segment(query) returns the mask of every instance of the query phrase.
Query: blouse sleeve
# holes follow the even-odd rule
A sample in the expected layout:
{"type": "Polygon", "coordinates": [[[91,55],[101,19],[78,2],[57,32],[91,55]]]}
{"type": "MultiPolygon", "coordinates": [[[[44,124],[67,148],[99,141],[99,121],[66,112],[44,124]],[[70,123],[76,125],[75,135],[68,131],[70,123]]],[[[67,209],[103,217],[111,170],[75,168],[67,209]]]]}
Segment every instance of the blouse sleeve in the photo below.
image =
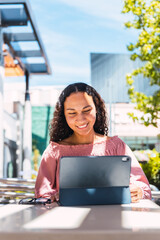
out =
{"type": "Polygon", "coordinates": [[[134,154],[127,144],[125,144],[121,139],[121,143],[118,144],[117,153],[120,155],[126,155],[130,156],[132,160],[131,161],[131,169],[130,180],[130,184],[134,184],[139,187],[141,188],[143,195],[143,199],[151,199],[151,191],[149,183],[141,167],[134,154]]]}
{"type": "Polygon", "coordinates": [[[56,170],[57,162],[55,157],[50,155],[49,150],[50,149],[46,149],[42,156],[42,158],[37,177],[35,187],[35,196],[36,198],[43,197],[47,197],[49,198],[57,192],[56,187],[56,170]]]}
{"type": "Polygon", "coordinates": [[[130,183],[133,184],[134,184],[140,187],[143,193],[143,199],[151,199],[151,191],[150,186],[148,180],[145,175],[140,165],[135,156],[129,147],[126,144],[126,155],[128,155],[130,156],[132,160],[131,164],[131,168],[130,183]]]}

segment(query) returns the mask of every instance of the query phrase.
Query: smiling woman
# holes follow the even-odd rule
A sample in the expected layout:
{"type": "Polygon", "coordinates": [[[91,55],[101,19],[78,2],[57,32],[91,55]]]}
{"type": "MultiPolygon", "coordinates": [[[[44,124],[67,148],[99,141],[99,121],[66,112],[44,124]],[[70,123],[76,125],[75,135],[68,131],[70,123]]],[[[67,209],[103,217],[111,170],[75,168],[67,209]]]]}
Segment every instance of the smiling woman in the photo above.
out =
{"type": "Polygon", "coordinates": [[[131,163],[130,188],[132,202],[136,202],[143,198],[151,198],[151,193],[148,181],[143,171],[131,150],[121,139],[116,136],[112,137],[108,137],[107,115],[105,109],[105,104],[100,96],[94,88],[84,83],[76,83],[70,85],[63,90],[56,105],[54,116],[50,124],[50,143],[43,155],[36,182],[35,191],[35,197],[46,197],[50,198],[54,201],[58,201],[59,187],[59,161],[62,156],[99,156],[122,155],[126,155],[130,156],[132,160],[131,163]]]}
{"type": "Polygon", "coordinates": [[[96,119],[96,108],[93,101],[92,97],[90,96],[85,92],[79,92],[77,93],[73,93],[68,97],[67,97],[65,102],[64,105],[64,112],[67,124],[73,131],[73,133],[69,138],[65,139],[65,142],[77,144],[85,143],[89,143],[93,142],[95,133],[94,132],[94,127],[93,129],[96,119]]]}
{"type": "Polygon", "coordinates": [[[70,85],[63,90],[60,96],[55,108],[54,117],[50,125],[50,140],[61,144],[66,142],[69,144],[92,143],[95,137],[99,137],[98,136],[102,137],[107,136],[108,132],[108,123],[107,114],[105,109],[105,105],[101,97],[94,88],[84,83],[76,83],[70,85]],[[89,132],[89,135],[84,134],[77,133],[78,129],[85,130],[89,129],[90,127],[91,132],[89,132]],[[78,139],[79,134],[82,136],[78,139]]]}

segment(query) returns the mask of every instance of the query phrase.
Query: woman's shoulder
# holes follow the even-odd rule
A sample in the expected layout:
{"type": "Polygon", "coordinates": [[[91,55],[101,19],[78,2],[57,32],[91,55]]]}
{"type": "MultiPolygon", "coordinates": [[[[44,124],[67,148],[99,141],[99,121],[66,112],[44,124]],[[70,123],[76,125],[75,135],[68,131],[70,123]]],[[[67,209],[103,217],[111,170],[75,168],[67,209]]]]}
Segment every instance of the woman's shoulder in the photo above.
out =
{"type": "Polygon", "coordinates": [[[108,137],[108,138],[107,142],[110,146],[115,147],[118,149],[118,148],[123,149],[124,149],[126,145],[124,141],[116,135],[117,136],[108,137]]]}
{"type": "Polygon", "coordinates": [[[124,141],[116,135],[114,136],[107,136],[106,142],[107,140],[108,144],[110,142],[114,144],[116,144],[120,143],[124,144],[124,141]]]}
{"type": "Polygon", "coordinates": [[[59,154],[59,144],[55,142],[51,141],[50,141],[49,145],[48,145],[43,154],[48,155],[50,155],[52,157],[57,157],[59,154]]]}
{"type": "Polygon", "coordinates": [[[99,152],[104,152],[105,149],[105,154],[108,155],[123,155],[125,151],[125,143],[117,136],[107,136],[106,138],[102,138],[101,141],[98,142],[93,145],[95,145],[95,149],[97,149],[98,153],[99,154],[101,153],[99,152]]]}
{"type": "Polygon", "coordinates": [[[115,136],[109,137],[109,140],[113,141],[111,142],[119,143],[123,143],[124,145],[124,142],[121,138],[116,135],[115,136]]]}

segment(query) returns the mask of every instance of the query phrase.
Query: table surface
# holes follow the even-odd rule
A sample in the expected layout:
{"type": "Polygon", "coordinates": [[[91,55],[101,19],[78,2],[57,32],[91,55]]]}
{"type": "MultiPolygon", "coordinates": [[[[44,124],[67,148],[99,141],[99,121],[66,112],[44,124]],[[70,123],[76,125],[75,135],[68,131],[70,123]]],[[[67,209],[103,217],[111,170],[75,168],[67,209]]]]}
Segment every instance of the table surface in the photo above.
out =
{"type": "Polygon", "coordinates": [[[138,203],[136,203],[121,205],[105,205],[95,206],[73,207],[63,207],[59,206],[55,203],[46,206],[10,204],[4,205],[0,204],[0,239],[6,240],[10,239],[15,240],[33,240],[46,240],[54,239],[62,240],[71,239],[78,240],[82,239],[85,240],[102,240],[106,239],[117,240],[121,239],[126,240],[130,239],[160,240],[160,207],[150,200],[142,200],[138,203]]]}

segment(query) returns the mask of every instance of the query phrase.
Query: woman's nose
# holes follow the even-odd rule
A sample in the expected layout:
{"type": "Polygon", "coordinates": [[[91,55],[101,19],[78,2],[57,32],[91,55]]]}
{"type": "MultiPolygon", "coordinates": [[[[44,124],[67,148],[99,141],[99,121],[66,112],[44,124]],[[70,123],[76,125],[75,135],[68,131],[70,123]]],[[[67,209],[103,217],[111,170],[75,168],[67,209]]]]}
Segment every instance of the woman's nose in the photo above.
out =
{"type": "Polygon", "coordinates": [[[78,114],[76,120],[76,121],[81,122],[82,122],[86,119],[85,118],[84,114],[80,113],[82,114],[78,114]]]}

